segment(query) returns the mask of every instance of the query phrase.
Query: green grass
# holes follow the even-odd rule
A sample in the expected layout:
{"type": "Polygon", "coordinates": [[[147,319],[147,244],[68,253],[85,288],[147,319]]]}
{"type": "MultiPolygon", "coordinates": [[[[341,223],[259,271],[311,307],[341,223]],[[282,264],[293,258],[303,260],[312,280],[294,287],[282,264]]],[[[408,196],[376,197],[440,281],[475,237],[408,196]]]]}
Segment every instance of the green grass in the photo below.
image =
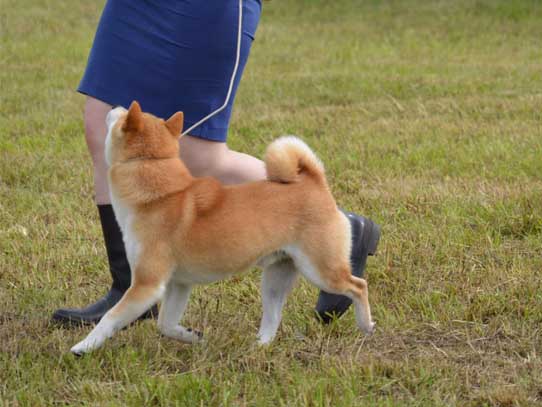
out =
{"type": "Polygon", "coordinates": [[[276,0],[265,2],[263,16],[237,100],[229,138],[231,147],[260,157],[271,139],[286,132],[301,135],[321,156],[339,204],[378,220],[383,230],[379,256],[369,261],[368,279],[377,332],[368,338],[357,331],[352,312],[327,328],[316,323],[311,311],[318,291],[302,281],[289,299],[279,336],[272,346],[263,350],[254,345],[260,315],[259,272],[205,287],[195,291],[185,319],[189,325],[205,331],[207,343],[192,347],[161,337],[151,321],[125,330],[92,355],[78,359],[67,353],[71,346],[85,336],[89,328],[68,330],[49,325],[50,314],[61,305],[84,305],[104,292],[109,280],[93,197],[91,166],[83,135],[82,98],[74,90],[83,71],[102,3],[42,0],[0,1],[0,405],[82,404],[115,405],[299,405],[322,406],[508,406],[539,405],[542,401],[542,333],[542,158],[542,3],[534,0],[374,1],[276,0]]]}

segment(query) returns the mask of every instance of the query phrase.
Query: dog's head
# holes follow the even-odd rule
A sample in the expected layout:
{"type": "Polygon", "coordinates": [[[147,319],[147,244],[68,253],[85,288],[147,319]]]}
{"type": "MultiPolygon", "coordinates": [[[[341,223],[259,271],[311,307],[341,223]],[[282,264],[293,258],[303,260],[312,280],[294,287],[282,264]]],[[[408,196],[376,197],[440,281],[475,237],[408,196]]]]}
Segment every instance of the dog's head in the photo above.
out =
{"type": "Polygon", "coordinates": [[[138,102],[134,100],[127,111],[124,107],[118,107],[111,110],[106,117],[106,122],[108,131],[106,140],[105,157],[108,165],[135,159],[157,159],[179,157],[179,152],[178,140],[180,136],[183,124],[183,112],[174,113],[168,120],[160,119],[148,113],[143,113],[138,102]]]}

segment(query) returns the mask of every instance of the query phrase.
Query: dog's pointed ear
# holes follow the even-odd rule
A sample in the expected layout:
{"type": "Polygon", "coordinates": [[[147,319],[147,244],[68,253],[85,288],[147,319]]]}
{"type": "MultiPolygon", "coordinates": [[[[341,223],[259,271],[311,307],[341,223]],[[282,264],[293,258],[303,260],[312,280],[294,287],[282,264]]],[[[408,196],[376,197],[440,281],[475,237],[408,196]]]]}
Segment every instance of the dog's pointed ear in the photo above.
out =
{"type": "Polygon", "coordinates": [[[174,114],[165,122],[166,126],[172,135],[176,137],[180,137],[181,135],[182,127],[183,129],[184,116],[183,112],[179,111],[174,114]]]}
{"type": "Polygon", "coordinates": [[[130,106],[124,123],[122,127],[123,131],[134,131],[139,132],[143,130],[143,120],[141,107],[137,101],[133,101],[130,106]]]}

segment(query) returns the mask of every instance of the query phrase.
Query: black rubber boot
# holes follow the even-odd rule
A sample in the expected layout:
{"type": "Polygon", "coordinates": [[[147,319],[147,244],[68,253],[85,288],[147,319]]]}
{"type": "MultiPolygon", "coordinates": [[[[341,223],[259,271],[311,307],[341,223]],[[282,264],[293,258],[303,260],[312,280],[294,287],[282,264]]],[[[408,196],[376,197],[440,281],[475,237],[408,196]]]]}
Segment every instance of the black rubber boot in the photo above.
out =
{"type": "MultiPolygon", "coordinates": [[[[353,275],[359,277],[363,277],[368,255],[375,255],[380,237],[380,227],[370,219],[342,210],[350,222],[352,235],[352,247],[350,259],[353,275]]],[[[333,318],[337,318],[344,314],[353,301],[345,296],[331,294],[321,290],[315,310],[320,320],[324,323],[329,323],[333,318]]]]}
{"type": "MultiPolygon", "coordinates": [[[[130,287],[131,281],[131,273],[125,250],[121,231],[117,222],[111,205],[98,205],[98,209],[109,263],[109,267],[113,282],[111,288],[107,294],[96,302],[82,309],[61,308],[55,311],[52,317],[53,321],[68,325],[94,324],[98,322],[108,310],[114,306],[122,297],[125,291],[130,287]]],[[[158,309],[156,305],[138,319],[144,319],[158,316],[158,309]]]]}

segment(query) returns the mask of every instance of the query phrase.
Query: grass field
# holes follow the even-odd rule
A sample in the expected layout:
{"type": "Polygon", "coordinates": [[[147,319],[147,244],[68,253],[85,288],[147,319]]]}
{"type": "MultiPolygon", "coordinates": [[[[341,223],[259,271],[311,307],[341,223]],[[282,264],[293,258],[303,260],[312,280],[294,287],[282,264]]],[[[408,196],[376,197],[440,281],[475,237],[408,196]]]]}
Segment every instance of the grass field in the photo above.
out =
{"type": "Polygon", "coordinates": [[[205,331],[205,345],[189,346],[161,337],[152,322],[144,322],[119,334],[96,353],[77,359],[67,351],[88,333],[88,328],[66,330],[48,323],[56,307],[84,305],[103,294],[110,281],[93,200],[91,164],[84,142],[82,116],[83,97],[74,91],[83,71],[103,1],[81,2],[62,0],[0,0],[0,405],[85,404],[93,405],[314,406],[525,406],[542,404],[542,150],[542,3],[536,0],[393,0],[275,0],[266,2],[256,41],[238,96],[229,138],[231,147],[260,157],[271,139],[286,132],[301,135],[322,158],[339,204],[379,221],[383,231],[379,255],[369,261],[368,280],[377,332],[368,338],[356,330],[352,311],[328,327],[320,326],[311,313],[318,291],[301,281],[288,301],[278,339],[264,350],[254,344],[260,316],[259,273],[197,289],[185,317],[187,325],[205,331]]]}

